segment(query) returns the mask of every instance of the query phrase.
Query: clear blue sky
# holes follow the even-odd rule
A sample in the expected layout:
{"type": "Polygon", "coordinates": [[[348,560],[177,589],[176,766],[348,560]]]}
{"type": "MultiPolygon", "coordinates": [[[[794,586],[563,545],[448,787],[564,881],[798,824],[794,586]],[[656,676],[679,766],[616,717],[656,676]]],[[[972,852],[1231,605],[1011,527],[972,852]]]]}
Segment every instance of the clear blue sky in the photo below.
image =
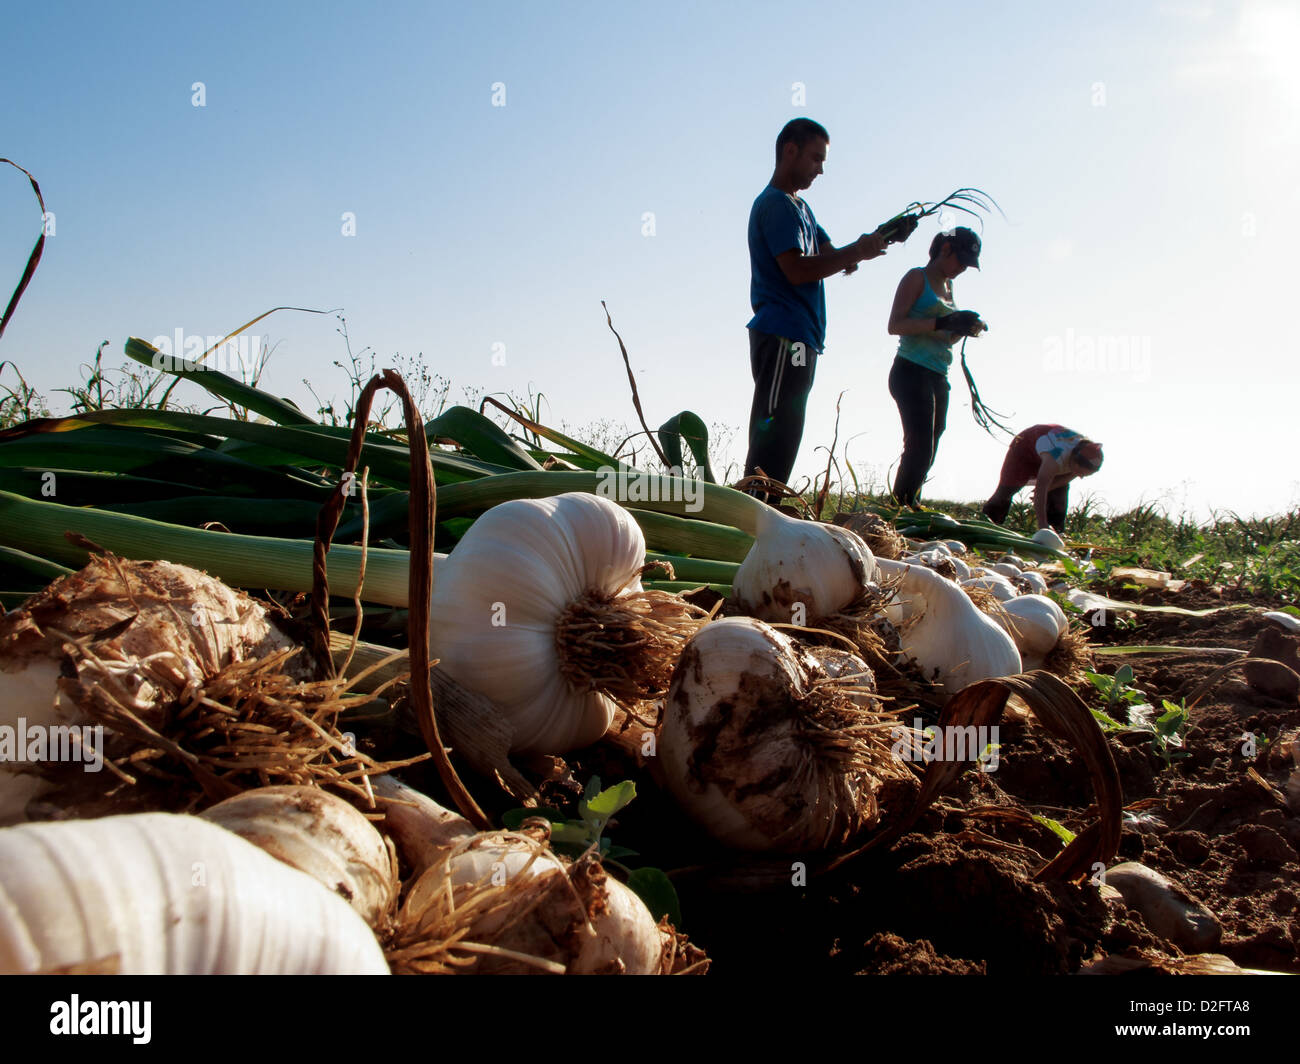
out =
{"type": "MultiPolygon", "coordinates": [[[[0,151],[36,174],[56,223],[41,266],[0,347],[43,393],[70,384],[104,339],[116,365],[127,336],[220,335],[275,304],[345,309],[354,348],[423,358],[460,389],[546,393],[551,423],[634,422],[624,369],[599,304],[606,299],[633,358],[651,424],[686,407],[738,431],[718,465],[740,462],[752,388],[748,364],[747,211],[771,174],[773,138],[786,119],[807,113],[832,133],[825,173],[804,195],[836,243],[846,243],[914,201],[972,184],[995,195],[1008,215],[986,220],[983,270],[957,278],[956,299],[992,325],[967,351],[984,399],[1019,425],[1058,420],[1105,443],[1108,463],[1086,486],[1116,509],[1144,500],[1205,514],[1212,507],[1271,514],[1300,505],[1292,410],[1299,384],[1287,278],[1294,264],[1300,170],[1300,6],[1241,2],[931,4],[928,21],[904,5],[864,3],[759,4],[669,3],[315,4],[58,4],[10,8],[0,43],[0,151]],[[344,212],[355,214],[355,236],[342,235],[344,212]]],[[[839,442],[866,477],[881,482],[901,448],[901,426],[885,384],[896,341],[884,326],[902,272],[923,262],[932,222],[906,246],[827,283],[829,330],[796,475],[824,466],[837,396],[845,391],[839,442]]],[[[278,344],[263,385],[300,402],[348,393],[335,319],[279,313],[251,330],[278,344]]],[[[952,413],[927,494],[973,500],[993,489],[1004,446],[977,429],[955,369],[952,413]]],[[[40,224],[25,178],[7,166],[0,175],[0,296],[8,298],[40,224]]]]}

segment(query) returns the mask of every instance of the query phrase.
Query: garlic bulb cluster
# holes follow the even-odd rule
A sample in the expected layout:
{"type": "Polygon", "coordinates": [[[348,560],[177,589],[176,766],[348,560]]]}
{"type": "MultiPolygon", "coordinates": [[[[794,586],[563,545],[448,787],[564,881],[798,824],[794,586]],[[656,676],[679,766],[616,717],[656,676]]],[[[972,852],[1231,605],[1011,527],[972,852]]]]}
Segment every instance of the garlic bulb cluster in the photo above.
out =
{"type": "Polygon", "coordinates": [[[925,567],[881,559],[878,563],[883,576],[899,578],[897,598],[908,603],[908,617],[900,630],[901,648],[904,655],[915,659],[927,677],[933,677],[945,694],[954,694],[963,687],[979,680],[1016,674],[1023,670],[1020,655],[1011,637],[990,617],[978,609],[959,586],[925,567]]]}
{"type": "Polygon", "coordinates": [[[674,676],[661,727],[658,759],[668,787],[684,810],[715,838],[733,848],[754,851],[806,852],[842,843],[875,823],[879,815],[878,798],[884,784],[911,780],[906,766],[892,757],[890,737],[898,722],[883,716],[871,695],[871,673],[865,663],[841,658],[828,664],[843,680],[831,677],[811,654],[774,629],[753,618],[735,617],[706,624],[688,643],[674,676]]]}
{"type": "Polygon", "coordinates": [[[342,898],[223,828],[196,817],[159,813],[146,814],[23,825],[0,830],[0,973],[9,974],[104,966],[121,974],[388,974],[388,967],[376,937],[342,898]]]}
{"type": "Polygon", "coordinates": [[[742,609],[748,614],[773,623],[789,623],[798,603],[802,604],[809,623],[834,615],[854,603],[877,576],[875,559],[859,535],[839,526],[788,517],[772,507],[763,507],[758,514],[755,542],[733,578],[733,592],[742,609]]]}
{"type": "Polygon", "coordinates": [[[275,786],[252,789],[213,805],[200,816],[244,838],[286,864],[303,872],[346,900],[372,928],[379,928],[397,894],[397,884],[389,851],[381,835],[363,814],[343,800],[318,788],[303,786],[275,786]]]}
{"type": "Polygon", "coordinates": [[[436,572],[430,619],[430,651],[445,672],[462,685],[493,700],[514,726],[512,751],[559,754],[597,741],[612,724],[617,697],[640,698],[662,693],[684,636],[700,622],[691,618],[700,613],[675,596],[641,589],[639,574],[645,563],[645,540],[639,527],[625,509],[600,496],[571,493],[543,499],[510,501],[494,507],[479,518],[436,572]]]}

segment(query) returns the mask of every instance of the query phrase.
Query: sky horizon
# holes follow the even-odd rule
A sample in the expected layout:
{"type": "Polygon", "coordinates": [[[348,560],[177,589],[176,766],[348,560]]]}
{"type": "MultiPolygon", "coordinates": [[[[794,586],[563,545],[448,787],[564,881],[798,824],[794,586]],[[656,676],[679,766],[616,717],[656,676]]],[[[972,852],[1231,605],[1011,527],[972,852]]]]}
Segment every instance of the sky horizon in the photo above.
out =
{"type": "MultiPolygon", "coordinates": [[[[1104,469],[1071,489],[1119,513],[1145,501],[1177,514],[1277,514],[1300,508],[1300,469],[1288,458],[1296,344],[1277,320],[1264,283],[1284,275],[1296,229],[1288,195],[1300,189],[1300,6],[1263,0],[1143,3],[940,5],[928,26],[890,5],[835,3],[752,5],[741,23],[724,4],[631,6],[564,3],[317,5],[309,22],[284,3],[177,9],[155,4],[55,4],[11,12],[0,54],[9,112],[0,118],[0,151],[35,174],[52,216],[42,263],[0,342],[0,362],[12,362],[58,411],[102,340],[108,367],[123,364],[126,338],[220,336],[275,305],[344,310],[353,351],[373,349],[379,367],[416,358],[461,391],[545,395],[544,421],[573,429],[637,427],[625,370],[600,301],[626,342],[651,428],[686,408],[734,433],[712,456],[718,473],[743,461],[749,402],[747,213],[771,175],[775,135],[789,118],[807,114],[831,131],[825,171],[803,195],[838,246],[911,203],[972,185],[994,195],[1007,215],[983,218],[982,268],[955,279],[955,299],[991,325],[966,351],[983,399],[1015,426],[1060,422],[1104,443],[1104,469]]],[[[901,425],[886,382],[897,341],[884,328],[898,279],[923,261],[937,220],[928,218],[908,244],[827,282],[828,328],[794,481],[821,473],[842,393],[837,455],[879,488],[901,451],[901,425]]],[[[261,386],[313,410],[319,397],[347,398],[346,351],[335,317],[280,312],[249,330],[275,347],[261,386]]],[[[992,493],[1006,445],[974,424],[960,367],[954,365],[948,428],[923,497],[975,501],[992,493]]],[[[0,166],[0,296],[7,302],[41,226],[26,177],[0,166]]],[[[176,395],[201,406],[206,393],[183,383],[176,395]]]]}

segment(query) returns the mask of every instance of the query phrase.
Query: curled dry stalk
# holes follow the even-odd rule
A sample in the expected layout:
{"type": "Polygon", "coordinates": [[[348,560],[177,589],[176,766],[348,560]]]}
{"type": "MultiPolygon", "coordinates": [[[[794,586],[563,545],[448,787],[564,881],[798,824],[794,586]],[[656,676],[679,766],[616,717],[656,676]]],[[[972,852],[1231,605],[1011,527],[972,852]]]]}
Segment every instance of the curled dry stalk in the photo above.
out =
{"type": "Polygon", "coordinates": [[[400,376],[393,369],[371,378],[358,400],[343,476],[318,516],[313,558],[313,587],[312,594],[313,646],[322,668],[334,670],[330,653],[326,556],[344,507],[346,495],[357,465],[374,395],[380,388],[388,388],[401,397],[410,453],[409,524],[410,551],[409,588],[409,639],[411,670],[410,696],[424,741],[432,754],[441,779],[460,811],[480,829],[490,829],[490,821],[461,781],[443,745],[434,709],[430,684],[429,615],[433,583],[433,534],[436,512],[436,489],[424,427],[412,398],[400,376]]]}
{"type": "Polygon", "coordinates": [[[632,394],[633,403],[645,434],[659,459],[665,469],[672,469],[673,467],[663,450],[656,435],[649,428],[642,409],[634,374],[630,364],[630,359],[624,342],[612,323],[612,319],[604,300],[601,304],[606,313],[608,326],[618,342],[625,365],[632,394]]]}
{"type": "MultiPolygon", "coordinates": [[[[1060,680],[1044,671],[981,681],[964,688],[946,704],[938,728],[996,725],[1011,695],[1019,697],[1048,732],[1066,741],[1080,756],[1088,770],[1094,789],[1097,818],[1055,857],[1035,873],[1034,880],[1059,879],[1078,881],[1090,875],[1097,862],[1107,866],[1117,852],[1122,824],[1123,799],[1117,769],[1108,742],[1084,702],[1060,680]]],[[[909,812],[859,848],[828,863],[827,872],[882,844],[891,843],[905,833],[944,790],[982,753],[970,749],[970,761],[936,760],[928,762],[916,800],[909,812]]]]}
{"type": "Polygon", "coordinates": [[[21,298],[29,284],[41,259],[45,243],[46,231],[45,221],[47,213],[39,185],[33,175],[23,167],[7,158],[0,158],[0,163],[7,164],[19,170],[28,178],[42,213],[42,224],[40,233],[26,264],[22,275],[4,311],[0,316],[0,336],[2,336],[21,298]]]}

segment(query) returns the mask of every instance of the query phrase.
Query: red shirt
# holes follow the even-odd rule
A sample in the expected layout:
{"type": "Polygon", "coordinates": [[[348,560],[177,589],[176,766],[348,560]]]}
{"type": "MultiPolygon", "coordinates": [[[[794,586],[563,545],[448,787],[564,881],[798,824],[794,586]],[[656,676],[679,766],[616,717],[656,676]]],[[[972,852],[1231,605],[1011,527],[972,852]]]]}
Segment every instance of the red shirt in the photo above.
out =
{"type": "Polygon", "coordinates": [[[1063,426],[1054,424],[1041,424],[1025,429],[1015,437],[1009,446],[1000,477],[1000,487],[1014,486],[1018,488],[1034,482],[1041,467],[1042,455],[1037,448],[1038,441],[1048,433],[1069,432],[1063,426]]]}

